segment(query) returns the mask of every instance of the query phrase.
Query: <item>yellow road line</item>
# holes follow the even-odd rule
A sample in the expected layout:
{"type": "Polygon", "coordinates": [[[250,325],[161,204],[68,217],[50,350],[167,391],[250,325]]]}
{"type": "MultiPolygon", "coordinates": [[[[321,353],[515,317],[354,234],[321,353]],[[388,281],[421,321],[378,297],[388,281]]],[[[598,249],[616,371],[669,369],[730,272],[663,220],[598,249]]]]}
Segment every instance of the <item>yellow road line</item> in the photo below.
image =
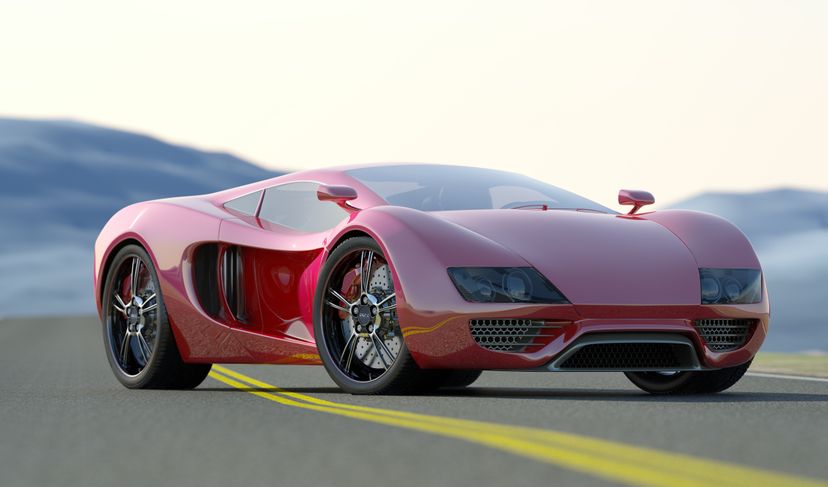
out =
{"type": "Polygon", "coordinates": [[[569,433],[399,411],[334,402],[284,390],[215,364],[210,376],[233,387],[281,404],[464,440],[606,479],[638,486],[678,487],[723,486],[753,487],[794,485],[799,486],[828,486],[827,483],[779,473],[641,447],[569,433]]]}

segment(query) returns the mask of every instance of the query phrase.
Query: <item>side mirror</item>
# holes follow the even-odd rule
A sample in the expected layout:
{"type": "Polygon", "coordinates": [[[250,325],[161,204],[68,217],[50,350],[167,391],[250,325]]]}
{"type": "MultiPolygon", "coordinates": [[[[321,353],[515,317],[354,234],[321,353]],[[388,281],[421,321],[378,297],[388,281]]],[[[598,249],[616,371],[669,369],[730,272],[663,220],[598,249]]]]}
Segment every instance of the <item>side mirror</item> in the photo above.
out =
{"type": "Polygon", "coordinates": [[[356,199],[358,195],[355,189],[349,186],[339,185],[326,185],[322,184],[318,186],[317,192],[317,196],[320,201],[332,201],[346,209],[353,210],[354,208],[347,204],[350,201],[356,199]]]}
{"type": "Polygon", "coordinates": [[[632,205],[633,207],[627,215],[634,215],[642,206],[653,204],[655,201],[654,197],[650,192],[637,190],[625,190],[623,189],[619,191],[618,198],[618,202],[622,205],[632,205]]]}

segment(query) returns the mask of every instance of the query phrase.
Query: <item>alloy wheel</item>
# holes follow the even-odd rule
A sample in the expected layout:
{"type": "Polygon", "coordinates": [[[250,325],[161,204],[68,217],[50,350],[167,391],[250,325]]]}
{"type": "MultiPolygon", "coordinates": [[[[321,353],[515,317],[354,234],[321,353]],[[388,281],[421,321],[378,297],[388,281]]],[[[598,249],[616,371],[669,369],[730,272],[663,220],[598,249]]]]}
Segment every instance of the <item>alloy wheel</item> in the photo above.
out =
{"type": "Polygon", "coordinates": [[[370,249],[358,249],[343,256],[332,269],[323,301],[322,318],[324,341],[339,371],[357,382],[371,382],[383,376],[395,363],[402,347],[403,340],[396,311],[396,297],[391,272],[387,262],[381,254],[370,249]]]}
{"type": "Polygon", "coordinates": [[[117,269],[109,275],[112,280],[111,295],[105,298],[104,305],[109,347],[109,351],[121,371],[128,376],[133,377],[137,375],[149,364],[156,346],[159,331],[158,286],[146,264],[140,256],[133,254],[122,260],[117,269]]]}

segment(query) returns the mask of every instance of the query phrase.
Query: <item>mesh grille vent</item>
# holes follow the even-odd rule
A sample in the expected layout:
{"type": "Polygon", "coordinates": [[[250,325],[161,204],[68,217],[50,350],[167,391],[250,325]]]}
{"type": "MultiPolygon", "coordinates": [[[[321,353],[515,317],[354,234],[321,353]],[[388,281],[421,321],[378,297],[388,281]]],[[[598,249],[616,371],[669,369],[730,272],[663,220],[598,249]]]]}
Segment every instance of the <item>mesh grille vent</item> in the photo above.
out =
{"type": "Polygon", "coordinates": [[[585,345],[562,363],[560,367],[566,369],[660,369],[679,368],[686,365],[677,355],[675,349],[676,345],[665,343],[604,343],[598,344],[585,345]]]}
{"type": "Polygon", "coordinates": [[[479,345],[489,350],[509,352],[524,352],[531,347],[541,346],[548,343],[559,334],[560,324],[551,324],[541,320],[519,319],[473,319],[469,322],[472,336],[479,345]]]}
{"type": "Polygon", "coordinates": [[[708,349],[715,352],[722,352],[735,350],[743,346],[747,341],[752,331],[755,321],[751,319],[705,319],[696,321],[694,325],[704,341],[708,349]]]}

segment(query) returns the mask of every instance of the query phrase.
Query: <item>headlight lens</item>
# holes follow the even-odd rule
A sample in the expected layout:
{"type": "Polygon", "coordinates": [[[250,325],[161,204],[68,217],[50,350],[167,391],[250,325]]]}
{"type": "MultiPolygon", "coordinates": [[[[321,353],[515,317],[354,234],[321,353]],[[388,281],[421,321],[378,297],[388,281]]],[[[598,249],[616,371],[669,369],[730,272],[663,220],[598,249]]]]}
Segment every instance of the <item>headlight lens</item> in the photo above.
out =
{"type": "Polygon", "coordinates": [[[760,302],[762,297],[762,278],[761,271],[756,269],[724,269],[700,268],[701,304],[750,304],[760,302]]]}
{"type": "Polygon", "coordinates": [[[473,267],[454,267],[448,269],[449,276],[462,297],[470,302],[527,303],[565,304],[569,303],[562,293],[536,270],[530,267],[495,268],[473,267]]]}

